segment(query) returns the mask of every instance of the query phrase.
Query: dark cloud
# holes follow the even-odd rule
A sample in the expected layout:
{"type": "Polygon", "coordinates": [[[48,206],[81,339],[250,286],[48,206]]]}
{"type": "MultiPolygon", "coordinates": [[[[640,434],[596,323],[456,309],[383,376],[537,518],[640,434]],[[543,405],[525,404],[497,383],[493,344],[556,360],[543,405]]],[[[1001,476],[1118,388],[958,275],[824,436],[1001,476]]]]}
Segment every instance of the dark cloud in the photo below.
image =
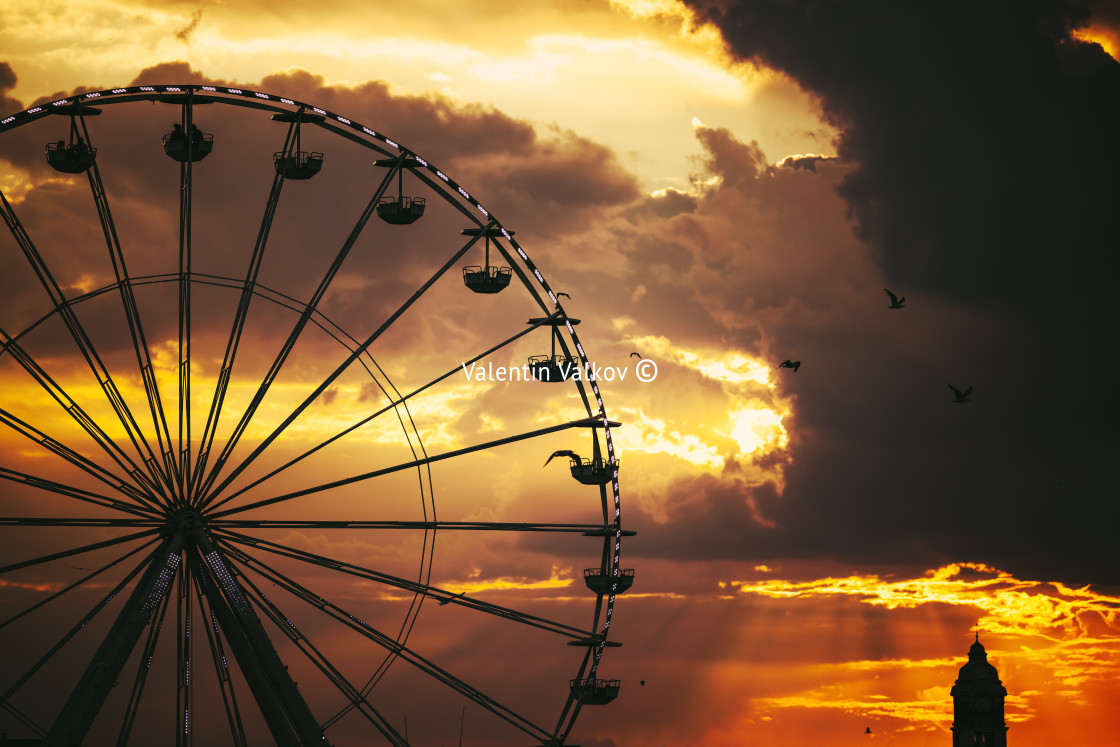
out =
{"type": "Polygon", "coordinates": [[[0,112],[6,114],[23,109],[19,101],[8,96],[8,92],[15,87],[18,78],[8,62],[0,62],[0,112]]]}
{"type": "Polygon", "coordinates": [[[981,307],[1008,309],[1046,332],[1038,339],[1058,339],[1059,358],[1093,358],[1070,397],[1102,414],[1096,425],[1104,425],[1120,411],[1109,379],[1118,362],[1115,332],[1120,308],[1110,285],[1118,270],[1113,209],[1120,195],[1115,176],[1120,166],[1114,135],[1120,128],[1120,65],[1097,46],[1073,41],[1070,31],[1087,23],[1088,13],[1071,4],[1056,2],[938,3],[919,6],[889,2],[696,2],[692,3],[719,26],[737,54],[783,70],[818,97],[825,117],[841,131],[837,146],[841,158],[855,167],[839,186],[860,236],[873,246],[888,283],[981,307]]]}

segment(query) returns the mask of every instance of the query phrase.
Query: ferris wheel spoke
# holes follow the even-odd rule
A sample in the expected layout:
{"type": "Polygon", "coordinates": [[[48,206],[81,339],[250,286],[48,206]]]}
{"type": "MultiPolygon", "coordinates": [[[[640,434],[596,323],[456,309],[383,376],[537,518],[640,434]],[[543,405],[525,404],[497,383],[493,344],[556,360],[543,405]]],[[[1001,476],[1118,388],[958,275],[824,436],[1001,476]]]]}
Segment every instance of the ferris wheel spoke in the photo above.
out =
{"type": "Polygon", "coordinates": [[[166,526],[166,521],[155,518],[129,519],[34,517],[0,517],[0,526],[36,526],[59,527],[162,527],[166,526]]]}
{"type": "MultiPolygon", "coordinates": [[[[345,609],[320,597],[282,573],[257,562],[253,569],[263,577],[282,587],[308,604],[318,608],[325,614],[357,632],[434,679],[446,685],[495,715],[544,743],[553,736],[541,727],[534,724],[466,682],[440,667],[395,639],[367,623],[345,609]]],[[[240,561],[245,555],[238,553],[240,561]]]]}
{"type": "MultiPolygon", "coordinates": [[[[258,457],[340,376],[403,314],[479,240],[480,236],[474,236],[387,318],[367,339],[351,352],[349,356],[298,406],[286,417],[284,421],[249,454],[214,490],[211,496],[219,494],[258,457]]],[[[204,500],[201,505],[206,506],[209,500],[204,500]]]]}
{"type": "Polygon", "coordinates": [[[100,612],[115,598],[123,588],[153,562],[160,548],[156,548],[127,574],[83,617],[64,634],[62,638],[43,655],[40,659],[0,696],[0,705],[6,704],[9,698],[14,694],[44,666],[100,612]]]}
{"type": "Polygon", "coordinates": [[[21,472],[0,467],[0,479],[6,480],[30,486],[56,494],[143,517],[153,516],[151,510],[145,505],[138,506],[133,503],[128,503],[85,490],[21,472]]]}
{"type": "Polygon", "coordinates": [[[313,644],[294,622],[281,611],[276,603],[261,592],[261,590],[243,573],[238,575],[248,592],[247,596],[270,620],[304,655],[347,700],[350,706],[355,708],[384,736],[393,744],[403,747],[408,747],[407,743],[401,736],[373,705],[369,703],[364,694],[347,679],[321,650],[313,644]]]}
{"type": "MultiPolygon", "coordinates": [[[[363,481],[403,470],[417,467],[487,449],[576,427],[597,427],[605,421],[597,418],[586,418],[530,431],[468,447],[418,459],[289,493],[218,512],[211,512],[210,517],[216,518],[323,492],[339,487],[363,481]]],[[[225,503],[228,498],[216,504],[213,509],[225,503]]]]}
{"type": "MultiPolygon", "coordinates": [[[[55,310],[64,323],[90,369],[149,472],[154,482],[168,484],[166,476],[161,471],[153,452],[136,420],[73,310],[71,301],[67,299],[32,241],[15,214],[6,198],[0,189],[0,216],[4,219],[47,294],[55,310]]],[[[121,294],[125,294],[125,287],[121,284],[121,294]]]]}
{"type": "MultiPolygon", "coordinates": [[[[204,474],[217,429],[238,349],[256,286],[264,254],[285,179],[282,169],[275,173],[246,275],[242,285],[240,299],[234,318],[204,430],[191,480],[191,489],[204,474]]],[[[284,152],[288,152],[292,138],[293,121],[286,138],[284,152]]]]}
{"type": "MultiPolygon", "coordinates": [[[[0,407],[0,422],[51,452],[62,458],[71,464],[132,499],[141,507],[158,511],[160,507],[150,498],[133,486],[125,482],[97,464],[4,409],[0,407]]],[[[51,483],[44,479],[42,483],[51,483]]]]}
{"type": "Polygon", "coordinates": [[[0,629],[42,607],[101,574],[154,544],[158,539],[153,539],[115,559],[56,592],[44,599],[0,623],[0,629]]]}
{"type": "MultiPolygon", "coordinates": [[[[242,519],[216,519],[207,523],[217,529],[278,528],[352,529],[392,529],[421,530],[500,531],[593,534],[600,537],[604,532],[614,529],[612,524],[602,524],[540,523],[508,522],[418,521],[359,520],[264,520],[242,519]]],[[[0,526],[7,520],[0,518],[0,526]]]]}
{"type": "Polygon", "coordinates": [[[46,730],[28,716],[8,703],[3,703],[2,708],[13,716],[31,730],[39,737],[46,737],[46,730]]]}
{"type": "Polygon", "coordinates": [[[281,349],[235,427],[198,492],[201,496],[209,492],[211,487],[225,465],[287,359],[349,253],[368,221],[376,212],[376,207],[396,172],[396,168],[390,168],[381,182],[313,294],[290,333],[281,349]]]}
{"type": "Polygon", "coordinates": [[[206,634],[208,645],[229,725],[234,747],[247,747],[247,741],[233,684],[227,658],[215,612],[207,605],[205,594],[199,574],[195,574],[194,579],[195,596],[198,602],[200,614],[207,619],[203,622],[202,627],[206,634]]]}
{"type": "Polygon", "coordinates": [[[507,346],[541,326],[552,317],[550,316],[539,320],[512,336],[453,368],[407,394],[399,397],[380,409],[354,423],[341,431],[246,486],[232,493],[216,505],[221,505],[236,498],[302,461],[317,452],[404,403],[453,375],[462,371],[495,352],[507,346]]]}
{"type": "MultiPolygon", "coordinates": [[[[144,386],[164,468],[161,472],[169,489],[174,490],[174,484],[177,480],[177,466],[174,459],[173,446],[155,375],[149,348],[127,268],[97,161],[95,158],[92,167],[86,172],[95,203],[126,315],[134,350],[144,386]]],[[[87,144],[92,147],[92,141],[84,117],[79,117],[87,144]]]]}
{"type": "Polygon", "coordinates": [[[159,533],[162,529],[155,528],[129,534],[125,536],[86,545],[24,561],[0,567],[1,574],[65,558],[83,554],[87,552],[128,542],[159,533]]]}
{"type": "Polygon", "coordinates": [[[80,406],[23,348],[17,341],[0,328],[0,354],[8,352],[19,364],[60,407],[81,427],[124,472],[132,477],[138,485],[157,492],[161,487],[152,481],[112,439],[80,406]]]}
{"type": "Polygon", "coordinates": [[[127,747],[128,741],[135,723],[144,689],[154,656],[159,635],[162,630],[167,611],[170,603],[170,595],[165,595],[162,600],[159,612],[153,619],[148,628],[148,634],[144,644],[123,719],[117,742],[117,747],[127,747]]]}
{"type": "MultiPolygon", "coordinates": [[[[178,313],[178,450],[175,474],[179,487],[178,498],[184,503],[189,503],[191,464],[191,379],[190,365],[191,353],[191,306],[193,159],[189,157],[180,163],[178,313]]],[[[189,91],[183,109],[183,132],[192,133],[193,107],[189,91]]],[[[193,138],[187,138],[188,155],[193,147],[193,138]]],[[[179,728],[177,740],[181,740],[184,731],[179,728]]]]}
{"type": "MultiPolygon", "coordinates": [[[[277,555],[294,559],[323,568],[354,576],[388,586],[435,599],[442,605],[453,603],[479,612],[536,628],[575,640],[586,640],[594,635],[591,631],[557,622],[552,620],[458,594],[424,583],[413,581],[316,554],[287,547],[280,544],[222,529],[219,535],[225,542],[259,549],[277,555]]],[[[280,573],[258,558],[241,549],[230,546],[230,550],[240,562],[260,572],[264,569],[274,575],[280,573]]],[[[318,606],[328,602],[312,592],[306,590],[310,602],[318,606]]]]}

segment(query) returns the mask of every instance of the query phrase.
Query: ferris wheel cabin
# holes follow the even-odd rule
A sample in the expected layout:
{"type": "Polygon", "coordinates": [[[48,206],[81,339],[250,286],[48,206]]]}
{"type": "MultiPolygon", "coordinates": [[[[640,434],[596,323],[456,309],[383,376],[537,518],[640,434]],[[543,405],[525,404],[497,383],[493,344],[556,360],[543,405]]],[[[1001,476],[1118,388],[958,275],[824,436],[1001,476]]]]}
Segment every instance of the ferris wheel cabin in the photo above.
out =
{"type": "Polygon", "coordinates": [[[68,143],[61,141],[46,144],[46,159],[49,165],[57,171],[64,173],[76,174],[85,172],[94,164],[96,153],[96,148],[89,147],[84,142],[68,143]]]}
{"type": "Polygon", "coordinates": [[[612,460],[605,462],[600,458],[576,460],[574,457],[571,461],[571,471],[572,477],[582,484],[589,485],[603,485],[612,481],[615,472],[620,468],[619,460],[612,460]]]}
{"type": "Polygon", "coordinates": [[[528,359],[529,370],[535,380],[545,382],[560,382],[570,380],[579,369],[579,363],[577,359],[571,357],[559,355],[540,355],[532,356],[528,359]]]}
{"type": "Polygon", "coordinates": [[[72,174],[83,173],[94,165],[97,149],[88,145],[80,134],[79,121],[82,126],[80,131],[84,131],[84,117],[101,115],[101,109],[82,105],[69,105],[51,109],[51,113],[70,117],[69,139],[46,144],[45,151],[47,163],[58,172],[72,174]]]}
{"type": "Polygon", "coordinates": [[[426,204],[426,198],[407,196],[403,196],[403,174],[406,169],[412,169],[420,165],[416,158],[403,152],[398,158],[380,159],[373,162],[374,166],[397,168],[398,195],[394,197],[381,197],[376,209],[379,218],[392,225],[408,225],[413,223],[423,216],[426,204]]]}
{"type": "Polygon", "coordinates": [[[310,152],[302,150],[302,123],[322,123],[326,116],[309,112],[301,107],[300,111],[273,114],[270,120],[289,124],[289,132],[283,150],[274,153],[273,160],[275,171],[286,179],[301,180],[309,179],[318,173],[322,168],[324,157],[322,152],[310,152]]]}
{"type": "Polygon", "coordinates": [[[163,147],[166,154],[175,161],[182,162],[196,162],[202,160],[212,152],[214,135],[202,132],[192,125],[192,132],[188,135],[179,124],[175,124],[171,133],[166,134],[163,138],[163,147]]]}
{"type": "MultiPolygon", "coordinates": [[[[474,236],[482,236],[485,240],[485,260],[483,266],[468,266],[463,268],[463,276],[465,285],[474,292],[484,294],[492,294],[500,292],[510,284],[512,277],[512,271],[510,267],[489,265],[490,245],[491,239],[503,235],[500,227],[492,225],[484,227],[469,228],[461,231],[461,235],[474,236]]],[[[514,231],[505,231],[506,236],[512,236],[514,231]]]]}
{"type": "Polygon", "coordinates": [[[604,705],[614,700],[618,695],[620,688],[620,680],[610,680],[589,678],[584,680],[576,679],[570,680],[570,687],[571,693],[582,705],[604,705]]]}
{"type": "Polygon", "coordinates": [[[407,225],[416,222],[424,213],[426,199],[421,197],[409,197],[401,195],[397,197],[382,197],[377,207],[377,216],[387,223],[394,225],[407,225]]]}
{"type": "Polygon", "coordinates": [[[507,267],[485,266],[468,266],[463,268],[463,275],[465,286],[474,292],[484,294],[492,294],[497,293],[509,286],[512,276],[511,268],[507,267]]]}
{"type": "Polygon", "coordinates": [[[618,594],[623,593],[633,586],[635,575],[635,569],[619,569],[619,576],[613,577],[600,568],[591,568],[584,571],[584,579],[586,586],[592,591],[598,594],[618,594]],[[612,590],[612,586],[617,580],[617,586],[612,590]]]}
{"type": "Polygon", "coordinates": [[[323,153],[299,151],[292,153],[278,152],[274,153],[274,165],[276,172],[287,179],[300,180],[309,179],[321,171],[323,161],[323,153]]]}

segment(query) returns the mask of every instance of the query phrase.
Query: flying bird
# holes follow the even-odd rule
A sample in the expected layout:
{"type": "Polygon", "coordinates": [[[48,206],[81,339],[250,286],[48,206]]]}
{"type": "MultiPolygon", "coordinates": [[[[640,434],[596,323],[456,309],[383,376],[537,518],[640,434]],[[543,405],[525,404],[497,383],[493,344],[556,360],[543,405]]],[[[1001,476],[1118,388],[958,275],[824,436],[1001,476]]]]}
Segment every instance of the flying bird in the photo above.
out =
{"type": "Polygon", "coordinates": [[[560,456],[567,456],[577,461],[581,461],[581,457],[573,451],[569,450],[559,450],[554,452],[542,466],[546,466],[554,458],[560,456]]]}
{"type": "Polygon", "coordinates": [[[438,601],[439,606],[444,606],[450,603],[454,599],[461,597],[465,594],[465,591],[458,594],[450,596],[446,598],[440,599],[438,601]]]}
{"type": "Polygon", "coordinates": [[[868,726],[865,731],[864,734],[871,734],[872,732],[869,726],[868,726]]]}
{"type": "Polygon", "coordinates": [[[641,361],[642,357],[639,353],[635,352],[630,353],[630,357],[636,357],[640,359],[641,361]]]}
{"type": "Polygon", "coordinates": [[[799,361],[792,361],[787,359],[779,365],[779,368],[790,368],[796,373],[802,363],[799,361]]]}
{"type": "Polygon", "coordinates": [[[955,398],[952,402],[955,403],[966,403],[970,401],[969,394],[973,391],[971,386],[963,392],[951,384],[947,384],[954,394],[955,398]]]}
{"type": "Polygon", "coordinates": [[[884,288],[891,301],[891,305],[887,308],[894,309],[899,309],[904,307],[905,297],[900,298],[889,290],[884,288]]]}
{"type": "Polygon", "coordinates": [[[569,298],[569,300],[571,299],[570,295],[566,293],[561,292],[556,294],[557,297],[563,296],[569,298]]]}
{"type": "Polygon", "coordinates": [[[643,680],[640,680],[640,685],[643,686],[644,686],[646,682],[643,678],[643,680]]]}

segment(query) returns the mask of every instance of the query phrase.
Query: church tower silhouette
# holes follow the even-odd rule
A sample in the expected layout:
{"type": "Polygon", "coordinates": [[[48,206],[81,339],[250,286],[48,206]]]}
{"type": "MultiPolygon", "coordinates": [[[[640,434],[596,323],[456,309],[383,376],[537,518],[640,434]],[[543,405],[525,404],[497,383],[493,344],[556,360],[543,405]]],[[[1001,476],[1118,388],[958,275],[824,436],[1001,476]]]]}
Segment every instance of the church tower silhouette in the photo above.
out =
{"type": "Polygon", "coordinates": [[[1007,691],[1000,681],[996,668],[987,661],[987,654],[976,634],[976,640],[969,650],[969,661],[960,668],[958,677],[951,691],[954,703],[953,747],[1007,747],[1007,727],[1004,715],[1004,703],[1007,691]]]}

